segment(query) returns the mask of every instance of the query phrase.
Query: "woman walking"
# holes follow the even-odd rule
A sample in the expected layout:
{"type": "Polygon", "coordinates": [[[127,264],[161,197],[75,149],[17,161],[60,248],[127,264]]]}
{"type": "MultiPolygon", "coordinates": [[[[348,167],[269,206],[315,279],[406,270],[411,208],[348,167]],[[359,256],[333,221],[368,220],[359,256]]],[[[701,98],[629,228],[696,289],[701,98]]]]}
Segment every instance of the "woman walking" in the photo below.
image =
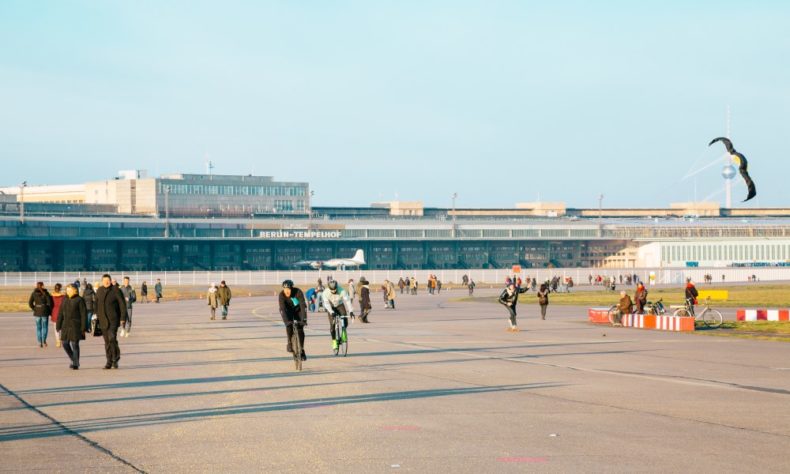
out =
{"type": "MultiPolygon", "coordinates": [[[[62,286],[59,282],[54,285],[52,296],[53,303],[50,318],[53,324],[56,326],[58,318],[60,309],[65,296],[61,292],[62,286]]],[[[61,347],[61,342],[60,335],[56,331],[56,347],[61,347]]]]}
{"type": "Polygon", "coordinates": [[[218,289],[215,284],[212,284],[208,290],[207,296],[208,306],[210,307],[210,311],[211,315],[210,320],[215,320],[216,316],[216,310],[219,305],[218,289]]]}
{"type": "Polygon", "coordinates": [[[519,332],[519,329],[517,325],[517,314],[516,309],[519,295],[526,292],[528,288],[519,288],[511,281],[499,296],[498,302],[507,308],[509,315],[509,321],[510,325],[507,331],[510,332],[519,332]]]}
{"type": "Polygon", "coordinates": [[[369,283],[363,276],[360,280],[361,289],[360,290],[360,310],[361,308],[360,320],[364,323],[369,323],[368,317],[371,310],[372,310],[372,306],[370,298],[370,290],[369,283]]]}
{"type": "Polygon", "coordinates": [[[87,312],[85,302],[83,298],[79,296],[78,291],[75,285],[71,284],[66,287],[66,295],[60,307],[59,316],[57,320],[56,327],[62,341],[64,349],[71,361],[69,368],[75,370],[79,369],[79,362],[80,354],[79,341],[85,339],[85,333],[88,328],[86,324],[86,318],[87,312]]]}
{"type": "Polygon", "coordinates": [[[549,291],[547,285],[542,284],[537,294],[539,304],[542,318],[544,320],[546,319],[546,315],[547,307],[549,304],[549,291]]]}
{"type": "Polygon", "coordinates": [[[37,282],[36,287],[31,294],[29,301],[29,306],[33,312],[35,318],[37,339],[40,348],[47,347],[48,325],[48,319],[52,311],[53,301],[52,297],[44,287],[44,282],[37,282]]]}

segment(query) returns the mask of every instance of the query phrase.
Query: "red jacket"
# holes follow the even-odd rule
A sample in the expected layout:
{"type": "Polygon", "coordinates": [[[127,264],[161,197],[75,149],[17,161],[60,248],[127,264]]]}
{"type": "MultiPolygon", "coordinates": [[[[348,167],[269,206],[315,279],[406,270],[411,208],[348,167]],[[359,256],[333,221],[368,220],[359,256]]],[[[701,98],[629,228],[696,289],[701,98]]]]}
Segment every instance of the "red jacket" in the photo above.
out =
{"type": "Polygon", "coordinates": [[[52,294],[53,304],[52,312],[50,317],[52,322],[57,322],[61,306],[64,299],[65,295],[61,294],[52,294]]]}

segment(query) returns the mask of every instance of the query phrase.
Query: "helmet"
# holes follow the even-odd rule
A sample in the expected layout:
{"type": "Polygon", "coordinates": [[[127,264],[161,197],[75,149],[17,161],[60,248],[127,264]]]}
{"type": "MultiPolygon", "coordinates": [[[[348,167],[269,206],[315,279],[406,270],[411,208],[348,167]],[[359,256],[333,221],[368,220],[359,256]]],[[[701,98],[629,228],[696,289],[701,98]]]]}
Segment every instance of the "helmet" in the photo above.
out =
{"type": "Polygon", "coordinates": [[[288,279],[283,281],[282,286],[284,288],[288,288],[292,289],[294,286],[294,285],[293,281],[288,279]]]}
{"type": "Polygon", "coordinates": [[[327,285],[329,289],[333,292],[335,292],[337,291],[338,285],[336,281],[334,280],[330,280],[327,285]]]}

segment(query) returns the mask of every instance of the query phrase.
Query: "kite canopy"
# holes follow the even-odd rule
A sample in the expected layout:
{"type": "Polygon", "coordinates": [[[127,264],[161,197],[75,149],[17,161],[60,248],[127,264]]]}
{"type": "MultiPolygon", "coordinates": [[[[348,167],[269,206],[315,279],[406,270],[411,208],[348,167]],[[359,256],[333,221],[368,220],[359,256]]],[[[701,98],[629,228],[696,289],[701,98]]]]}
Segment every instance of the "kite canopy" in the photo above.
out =
{"type": "Polygon", "coordinates": [[[748,172],[748,162],[745,156],[739,152],[735,150],[731,140],[725,137],[717,137],[710,142],[709,145],[710,146],[717,142],[722,142],[734,162],[738,164],[740,174],[743,178],[748,190],[747,197],[743,202],[748,201],[756,196],[756,187],[748,172]]]}

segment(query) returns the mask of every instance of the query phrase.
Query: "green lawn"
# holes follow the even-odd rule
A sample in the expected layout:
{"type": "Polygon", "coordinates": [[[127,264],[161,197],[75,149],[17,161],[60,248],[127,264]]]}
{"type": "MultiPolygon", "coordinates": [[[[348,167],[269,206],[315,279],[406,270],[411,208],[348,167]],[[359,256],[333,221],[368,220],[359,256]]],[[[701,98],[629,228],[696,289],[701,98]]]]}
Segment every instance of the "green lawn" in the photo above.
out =
{"type": "Polygon", "coordinates": [[[747,322],[725,321],[721,328],[714,330],[707,330],[695,331],[700,334],[724,337],[732,337],[748,339],[769,340],[786,342],[790,342],[790,322],[774,322],[765,321],[747,322]]]}

